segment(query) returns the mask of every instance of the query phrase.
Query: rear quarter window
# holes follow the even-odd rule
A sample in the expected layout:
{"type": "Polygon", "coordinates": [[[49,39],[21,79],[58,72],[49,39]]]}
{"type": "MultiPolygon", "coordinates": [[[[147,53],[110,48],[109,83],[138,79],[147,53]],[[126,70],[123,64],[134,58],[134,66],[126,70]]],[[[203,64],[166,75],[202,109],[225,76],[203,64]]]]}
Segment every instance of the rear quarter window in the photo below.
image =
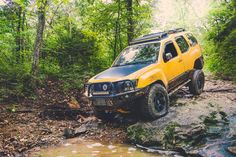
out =
{"type": "Polygon", "coordinates": [[[189,47],[188,43],[187,42],[184,38],[183,36],[178,36],[180,37],[175,38],[176,42],[178,45],[182,53],[184,53],[188,51],[189,47]]]}
{"type": "Polygon", "coordinates": [[[186,34],[186,36],[189,40],[191,46],[194,46],[198,44],[198,42],[196,38],[190,33],[186,34]]]}

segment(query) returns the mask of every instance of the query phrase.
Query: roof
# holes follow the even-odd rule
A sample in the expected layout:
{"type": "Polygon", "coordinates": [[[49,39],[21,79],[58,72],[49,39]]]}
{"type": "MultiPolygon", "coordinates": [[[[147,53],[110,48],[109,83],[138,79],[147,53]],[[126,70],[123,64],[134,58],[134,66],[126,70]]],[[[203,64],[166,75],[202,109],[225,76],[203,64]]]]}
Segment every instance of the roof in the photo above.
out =
{"type": "Polygon", "coordinates": [[[186,30],[183,28],[175,28],[177,29],[173,29],[161,32],[154,33],[143,35],[142,37],[135,39],[129,43],[131,44],[129,45],[134,45],[138,44],[151,42],[163,40],[162,39],[168,38],[170,34],[174,34],[176,33],[183,32],[186,30]]]}

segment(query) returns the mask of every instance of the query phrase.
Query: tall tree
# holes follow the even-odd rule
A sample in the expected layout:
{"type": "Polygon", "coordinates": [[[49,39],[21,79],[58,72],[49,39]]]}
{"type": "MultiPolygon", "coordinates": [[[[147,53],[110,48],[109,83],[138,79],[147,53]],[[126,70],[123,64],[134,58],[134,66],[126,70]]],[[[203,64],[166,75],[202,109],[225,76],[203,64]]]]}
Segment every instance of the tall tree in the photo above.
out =
{"type": "Polygon", "coordinates": [[[38,0],[37,2],[38,14],[37,12],[38,16],[37,32],[34,46],[33,55],[32,72],[33,76],[36,76],[38,73],[39,60],[41,47],[42,46],[44,30],[45,26],[45,19],[46,10],[48,3],[48,1],[46,0],[38,0]]]}
{"type": "Polygon", "coordinates": [[[117,0],[116,4],[117,2],[118,4],[118,8],[117,15],[118,13],[115,25],[115,34],[114,39],[115,37],[114,41],[115,39],[114,44],[114,51],[113,49],[114,52],[113,59],[115,59],[117,52],[118,41],[119,43],[118,39],[120,38],[120,21],[121,7],[121,1],[119,0],[117,0]]]}
{"type": "Polygon", "coordinates": [[[127,33],[128,43],[129,43],[133,40],[134,34],[134,29],[133,14],[133,0],[126,0],[127,17],[127,33]]]}

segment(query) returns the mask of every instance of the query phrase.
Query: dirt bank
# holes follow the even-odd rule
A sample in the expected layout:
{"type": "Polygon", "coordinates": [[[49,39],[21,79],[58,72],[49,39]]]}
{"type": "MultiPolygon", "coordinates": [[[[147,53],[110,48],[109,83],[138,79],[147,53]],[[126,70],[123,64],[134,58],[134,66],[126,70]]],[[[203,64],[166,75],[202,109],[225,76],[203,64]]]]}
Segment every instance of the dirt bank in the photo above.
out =
{"type": "MultiPolygon", "coordinates": [[[[7,156],[26,153],[33,148],[38,148],[59,144],[67,137],[72,137],[77,136],[86,139],[93,139],[117,143],[125,142],[127,138],[126,131],[128,124],[123,124],[115,122],[109,123],[103,123],[93,116],[93,109],[79,91],[72,91],[65,94],[56,88],[58,86],[49,81],[48,89],[41,89],[39,92],[41,96],[36,100],[29,100],[16,104],[1,104],[0,109],[0,156],[7,156]]],[[[205,92],[201,96],[194,97],[187,92],[186,88],[178,92],[178,93],[171,97],[171,107],[168,115],[152,122],[150,122],[152,126],[158,126],[159,128],[163,128],[170,122],[176,122],[181,125],[188,126],[201,122],[199,117],[208,115],[214,111],[223,111],[228,115],[236,114],[236,86],[231,82],[227,81],[215,80],[210,77],[207,77],[205,88],[205,92]]]]}

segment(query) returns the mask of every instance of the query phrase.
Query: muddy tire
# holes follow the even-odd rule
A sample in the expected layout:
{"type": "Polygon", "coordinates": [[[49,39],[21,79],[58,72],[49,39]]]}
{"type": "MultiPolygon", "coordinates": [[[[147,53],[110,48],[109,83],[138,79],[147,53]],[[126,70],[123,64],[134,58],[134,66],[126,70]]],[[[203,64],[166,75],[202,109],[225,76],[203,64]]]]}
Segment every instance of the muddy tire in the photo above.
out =
{"type": "Polygon", "coordinates": [[[191,94],[196,95],[200,95],[203,91],[204,86],[205,82],[205,78],[204,74],[202,70],[195,70],[192,76],[191,81],[189,84],[189,90],[191,94]]]}
{"type": "Polygon", "coordinates": [[[155,84],[151,86],[148,92],[142,101],[141,106],[141,110],[144,116],[149,119],[156,119],[161,117],[167,114],[168,113],[169,103],[169,98],[168,94],[166,90],[162,85],[159,84],[155,84]]]}

